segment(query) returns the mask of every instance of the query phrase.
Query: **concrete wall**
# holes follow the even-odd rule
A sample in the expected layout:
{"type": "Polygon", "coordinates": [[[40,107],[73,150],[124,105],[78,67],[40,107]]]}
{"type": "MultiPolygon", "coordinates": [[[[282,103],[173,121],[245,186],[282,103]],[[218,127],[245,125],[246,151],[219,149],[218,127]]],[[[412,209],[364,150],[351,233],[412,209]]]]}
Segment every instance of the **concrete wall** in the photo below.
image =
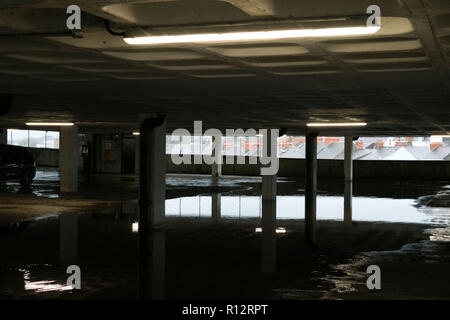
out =
{"type": "Polygon", "coordinates": [[[59,150],[55,149],[30,148],[26,148],[33,156],[38,166],[57,167],[59,166],[59,150]]]}
{"type": "Polygon", "coordinates": [[[95,140],[94,138],[95,152],[94,157],[96,157],[95,162],[95,172],[104,173],[121,173],[122,167],[122,136],[119,134],[105,134],[101,135],[96,135],[95,140]]]}
{"type": "MultiPolygon", "coordinates": [[[[450,180],[450,161],[374,161],[363,160],[359,161],[354,161],[354,177],[360,179],[409,180],[450,180]]],[[[287,159],[281,158],[278,176],[285,177],[304,177],[305,169],[305,159],[287,159]]],[[[330,178],[344,178],[344,162],[341,160],[318,160],[318,176],[330,178]]],[[[210,174],[211,170],[210,166],[204,164],[200,165],[173,165],[169,154],[167,157],[167,173],[176,173],[210,174]]],[[[259,175],[259,165],[250,165],[247,157],[245,165],[236,165],[224,164],[222,170],[223,175],[239,175],[246,176],[259,175]]]]}
{"type": "MultiPolygon", "coordinates": [[[[59,167],[59,150],[57,149],[53,149],[33,148],[26,148],[33,156],[38,166],[53,167],[59,167]]],[[[79,157],[78,166],[81,170],[82,168],[82,158],[81,156],[79,157]]]]}

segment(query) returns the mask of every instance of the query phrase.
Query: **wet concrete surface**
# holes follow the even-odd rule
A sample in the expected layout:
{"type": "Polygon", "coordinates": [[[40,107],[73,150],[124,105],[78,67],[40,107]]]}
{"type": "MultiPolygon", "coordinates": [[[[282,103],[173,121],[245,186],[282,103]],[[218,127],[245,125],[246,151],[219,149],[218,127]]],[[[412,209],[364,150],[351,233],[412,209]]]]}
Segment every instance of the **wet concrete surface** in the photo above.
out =
{"type": "MultiPolygon", "coordinates": [[[[344,227],[336,215],[340,210],[339,203],[343,188],[342,181],[321,181],[319,203],[326,204],[318,211],[317,248],[305,246],[301,210],[303,180],[279,179],[278,219],[277,226],[286,231],[277,235],[277,270],[271,274],[261,273],[261,233],[256,231],[260,224],[260,209],[256,208],[260,185],[260,178],[228,177],[213,179],[207,176],[185,176],[167,175],[168,211],[165,234],[166,266],[165,296],[169,299],[450,299],[450,251],[449,208],[442,202],[429,206],[430,201],[448,190],[449,182],[389,182],[365,181],[356,183],[359,187],[355,201],[361,205],[355,207],[353,227],[344,227]],[[372,264],[380,265],[382,273],[382,290],[368,290],[365,284],[367,278],[366,267],[372,264]],[[222,219],[213,219],[209,208],[211,194],[222,193],[222,219]],[[324,211],[331,207],[334,211],[330,213],[324,211]]],[[[58,173],[53,170],[40,170],[31,190],[23,191],[14,183],[3,184],[0,190],[0,254],[0,299],[134,299],[138,297],[137,256],[136,210],[137,182],[135,176],[111,175],[93,175],[81,177],[79,193],[72,195],[58,193],[58,173]],[[82,269],[82,290],[74,290],[66,286],[65,264],[61,262],[61,215],[73,213],[77,215],[77,263],[82,269]]]]}

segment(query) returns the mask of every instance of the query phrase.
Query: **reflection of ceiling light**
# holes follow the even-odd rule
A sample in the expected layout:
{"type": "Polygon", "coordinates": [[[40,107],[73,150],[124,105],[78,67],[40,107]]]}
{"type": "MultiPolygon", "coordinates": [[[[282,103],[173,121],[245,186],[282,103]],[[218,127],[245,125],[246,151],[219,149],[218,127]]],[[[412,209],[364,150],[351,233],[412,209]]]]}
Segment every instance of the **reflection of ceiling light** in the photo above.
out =
{"type": "Polygon", "coordinates": [[[333,123],[328,123],[324,122],[326,123],[308,123],[307,126],[310,127],[344,127],[361,126],[365,126],[368,124],[364,122],[351,122],[333,123]]]}
{"type": "Polygon", "coordinates": [[[285,228],[281,227],[279,227],[276,229],[276,233],[286,233],[287,232],[285,228]]]}
{"type": "Polygon", "coordinates": [[[133,222],[132,225],[132,232],[134,233],[138,233],[139,229],[139,223],[137,222],[133,222]]]}
{"type": "Polygon", "coordinates": [[[134,45],[174,44],[175,43],[194,43],[215,42],[238,41],[261,40],[271,40],[295,38],[324,37],[350,36],[357,35],[367,35],[376,33],[381,28],[378,26],[361,26],[359,27],[343,27],[329,28],[307,29],[297,29],[279,30],[265,31],[243,32],[210,33],[196,34],[173,35],[155,36],[129,37],[123,38],[127,44],[134,45]]]}
{"type": "Polygon", "coordinates": [[[38,292],[60,291],[66,291],[75,289],[71,286],[58,284],[55,281],[51,280],[46,280],[44,281],[37,281],[35,282],[25,281],[25,290],[32,290],[38,292]]]}
{"type": "Polygon", "coordinates": [[[430,236],[430,241],[447,242],[449,242],[450,240],[450,236],[443,234],[435,234],[430,236]]]}
{"type": "Polygon", "coordinates": [[[138,132],[133,132],[132,134],[135,136],[139,136],[141,134],[138,132]]]}
{"type": "Polygon", "coordinates": [[[64,291],[73,290],[74,286],[68,285],[57,284],[56,281],[52,280],[34,281],[30,281],[31,276],[30,275],[30,271],[25,269],[21,269],[17,270],[23,272],[24,284],[25,290],[32,290],[38,293],[44,292],[55,291],[64,291]]]}
{"type": "MultiPolygon", "coordinates": [[[[279,234],[285,233],[288,231],[283,227],[279,227],[274,231],[279,234]]],[[[262,232],[262,228],[261,227],[257,227],[255,230],[256,233],[260,233],[262,232]]]]}
{"type": "Polygon", "coordinates": [[[27,122],[26,125],[29,126],[73,126],[74,124],[75,123],[63,122],[27,122]]]}

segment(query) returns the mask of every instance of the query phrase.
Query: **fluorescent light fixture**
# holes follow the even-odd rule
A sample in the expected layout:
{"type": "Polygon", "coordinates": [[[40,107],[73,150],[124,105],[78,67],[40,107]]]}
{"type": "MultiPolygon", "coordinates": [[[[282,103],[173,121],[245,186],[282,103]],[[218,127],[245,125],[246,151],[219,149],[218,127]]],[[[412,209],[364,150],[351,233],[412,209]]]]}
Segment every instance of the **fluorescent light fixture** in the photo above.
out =
{"type": "Polygon", "coordinates": [[[307,126],[310,127],[346,127],[361,126],[365,126],[368,124],[364,122],[351,122],[333,123],[329,123],[323,122],[325,123],[307,123],[307,126]]]}
{"type": "Polygon", "coordinates": [[[135,136],[139,136],[140,134],[140,132],[133,132],[132,134],[135,136]]]}
{"type": "Polygon", "coordinates": [[[434,138],[450,138],[450,134],[446,135],[432,135],[429,137],[434,138]]]}
{"type": "Polygon", "coordinates": [[[73,126],[74,124],[75,123],[65,122],[27,122],[26,125],[29,126],[73,126]]]}
{"type": "Polygon", "coordinates": [[[376,33],[381,28],[378,26],[361,26],[357,27],[341,27],[329,28],[307,29],[293,29],[264,31],[242,32],[208,33],[190,34],[179,35],[149,36],[127,37],[123,39],[127,44],[134,45],[148,45],[165,44],[188,43],[222,42],[233,41],[266,40],[271,40],[295,38],[326,37],[368,35],[376,33]]]}

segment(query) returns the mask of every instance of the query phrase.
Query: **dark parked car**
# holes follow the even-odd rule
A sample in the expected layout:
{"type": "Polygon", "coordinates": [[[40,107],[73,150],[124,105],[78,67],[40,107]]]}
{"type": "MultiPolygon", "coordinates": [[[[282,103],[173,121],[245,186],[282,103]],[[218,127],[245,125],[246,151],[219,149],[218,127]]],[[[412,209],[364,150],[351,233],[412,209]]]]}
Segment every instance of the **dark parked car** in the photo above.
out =
{"type": "Polygon", "coordinates": [[[35,176],[36,172],[36,164],[33,157],[25,148],[17,146],[8,145],[0,144],[0,181],[19,181],[22,187],[26,188],[30,187],[35,176]]]}

